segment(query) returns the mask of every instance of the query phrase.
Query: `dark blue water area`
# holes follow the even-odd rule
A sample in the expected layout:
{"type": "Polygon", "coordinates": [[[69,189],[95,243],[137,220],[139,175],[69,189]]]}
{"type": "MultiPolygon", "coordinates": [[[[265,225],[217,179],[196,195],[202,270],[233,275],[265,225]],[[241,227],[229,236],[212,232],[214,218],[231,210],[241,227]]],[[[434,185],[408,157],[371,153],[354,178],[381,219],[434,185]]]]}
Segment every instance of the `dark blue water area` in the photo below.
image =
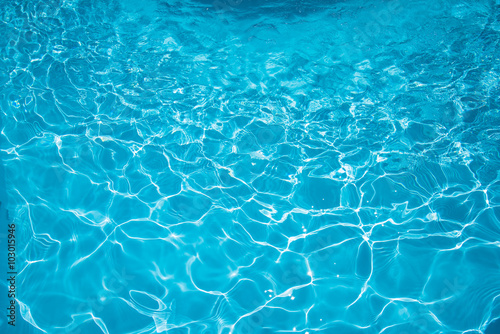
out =
{"type": "Polygon", "coordinates": [[[485,334],[489,334],[500,333],[500,320],[496,320],[490,323],[484,332],[485,334]]]}
{"type": "MultiPolygon", "coordinates": [[[[312,333],[500,333],[500,2],[495,0],[353,0],[349,1],[149,0],[70,0],[0,1],[0,200],[2,276],[6,274],[7,223],[16,223],[18,325],[13,332],[3,315],[0,319],[0,333],[202,333],[207,334],[312,333]]],[[[2,291],[2,310],[8,301],[2,291]]]]}

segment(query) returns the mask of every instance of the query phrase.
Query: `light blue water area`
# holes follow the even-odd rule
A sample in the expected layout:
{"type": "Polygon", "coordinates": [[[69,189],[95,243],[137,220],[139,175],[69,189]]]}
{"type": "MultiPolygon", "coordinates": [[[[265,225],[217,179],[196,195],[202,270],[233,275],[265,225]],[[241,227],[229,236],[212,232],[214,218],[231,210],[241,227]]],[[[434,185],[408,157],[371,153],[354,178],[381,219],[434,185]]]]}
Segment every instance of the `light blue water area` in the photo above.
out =
{"type": "MultiPolygon", "coordinates": [[[[0,156],[4,172],[3,189],[9,220],[17,225],[18,322],[29,326],[17,332],[28,333],[252,333],[498,333],[500,313],[500,8],[499,0],[352,0],[348,1],[152,0],[0,0],[0,104],[1,112],[0,156]]],[[[10,329],[3,314],[0,323],[2,333],[10,329]]],[[[2,291],[2,311],[7,301],[2,291]]]]}

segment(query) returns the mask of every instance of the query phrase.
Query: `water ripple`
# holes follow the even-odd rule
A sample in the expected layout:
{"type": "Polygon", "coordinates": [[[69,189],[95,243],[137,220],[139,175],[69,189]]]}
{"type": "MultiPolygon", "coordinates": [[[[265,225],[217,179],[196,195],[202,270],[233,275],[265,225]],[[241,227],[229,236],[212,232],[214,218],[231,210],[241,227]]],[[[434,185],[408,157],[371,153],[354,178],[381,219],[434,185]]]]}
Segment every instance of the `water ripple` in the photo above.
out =
{"type": "Polygon", "coordinates": [[[495,333],[499,319],[500,155],[498,4],[494,1],[386,1],[314,2],[173,0],[169,1],[75,1],[4,1],[0,24],[4,39],[0,40],[1,127],[0,156],[4,167],[10,219],[18,225],[18,305],[21,318],[32,331],[51,333],[342,333],[495,333]]]}

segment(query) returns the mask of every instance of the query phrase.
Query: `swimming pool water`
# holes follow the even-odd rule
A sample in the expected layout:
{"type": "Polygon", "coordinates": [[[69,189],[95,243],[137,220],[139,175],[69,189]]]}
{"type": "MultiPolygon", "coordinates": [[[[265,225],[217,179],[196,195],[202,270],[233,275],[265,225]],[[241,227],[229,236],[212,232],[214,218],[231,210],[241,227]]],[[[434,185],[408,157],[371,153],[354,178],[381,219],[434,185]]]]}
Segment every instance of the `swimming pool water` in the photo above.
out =
{"type": "MultiPolygon", "coordinates": [[[[6,253],[6,223],[17,225],[17,327],[8,326],[6,315],[0,318],[1,333],[293,333],[499,333],[500,296],[500,0],[425,0],[277,1],[223,0],[73,0],[0,1],[0,107],[1,200],[3,204],[2,247],[6,253]]],[[[2,279],[2,315],[7,307],[7,281],[2,279]]]]}

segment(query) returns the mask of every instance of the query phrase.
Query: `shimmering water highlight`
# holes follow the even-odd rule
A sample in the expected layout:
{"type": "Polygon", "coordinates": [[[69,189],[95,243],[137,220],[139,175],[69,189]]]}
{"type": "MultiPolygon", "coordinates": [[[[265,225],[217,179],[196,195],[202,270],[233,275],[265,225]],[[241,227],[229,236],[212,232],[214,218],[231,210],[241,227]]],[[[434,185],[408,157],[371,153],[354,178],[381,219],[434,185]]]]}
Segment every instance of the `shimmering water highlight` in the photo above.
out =
{"type": "MultiPolygon", "coordinates": [[[[5,176],[3,188],[10,220],[18,225],[18,319],[23,333],[318,333],[497,333],[500,314],[500,102],[499,0],[361,0],[343,1],[80,0],[0,1],[0,75],[1,117],[0,154],[5,176]]],[[[9,331],[4,315],[0,327],[9,331]]]]}

